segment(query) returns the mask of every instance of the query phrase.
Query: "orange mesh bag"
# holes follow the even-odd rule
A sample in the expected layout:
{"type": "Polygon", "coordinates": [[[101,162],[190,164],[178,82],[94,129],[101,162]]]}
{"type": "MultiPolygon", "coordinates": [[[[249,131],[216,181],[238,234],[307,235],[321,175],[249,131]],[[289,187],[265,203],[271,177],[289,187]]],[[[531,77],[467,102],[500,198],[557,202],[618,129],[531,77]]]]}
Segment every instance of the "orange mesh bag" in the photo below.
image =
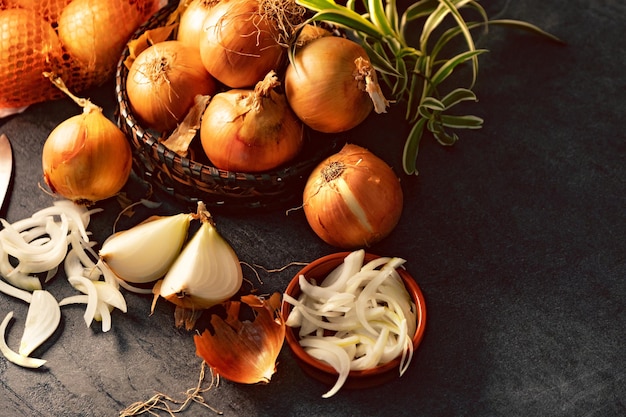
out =
{"type": "Polygon", "coordinates": [[[38,102],[64,97],[62,93],[43,76],[43,72],[54,72],[62,78],[71,91],[80,92],[103,83],[113,76],[117,62],[126,44],[138,27],[157,11],[163,0],[0,0],[0,109],[24,107],[38,102]]]}

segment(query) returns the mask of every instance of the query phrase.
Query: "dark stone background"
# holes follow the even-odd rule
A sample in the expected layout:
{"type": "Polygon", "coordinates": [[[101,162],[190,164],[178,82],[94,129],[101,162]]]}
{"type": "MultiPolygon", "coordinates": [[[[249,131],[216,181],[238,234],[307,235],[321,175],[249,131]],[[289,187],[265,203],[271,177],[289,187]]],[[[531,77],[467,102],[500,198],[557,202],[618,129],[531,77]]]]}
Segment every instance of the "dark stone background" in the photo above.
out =
{"type": "MultiPolygon", "coordinates": [[[[389,238],[369,249],[376,254],[403,256],[427,299],[428,317],[427,332],[406,375],[377,389],[341,392],[330,400],[320,398],[327,388],[303,374],[285,346],[279,358],[278,371],[269,385],[241,386],[222,380],[219,387],[205,393],[206,401],[229,416],[537,416],[598,417],[626,415],[626,317],[624,312],[626,291],[626,186],[624,117],[626,91],[624,33],[625,3],[617,0],[530,0],[484,2],[490,17],[505,17],[529,21],[567,41],[565,47],[519,31],[494,28],[478,42],[491,52],[480,57],[481,69],[475,90],[480,100],[470,110],[486,119],[482,130],[460,132],[461,140],[452,148],[442,148],[426,137],[419,158],[419,177],[401,175],[406,201],[400,224],[389,238]]],[[[35,354],[48,360],[45,370],[24,370],[0,358],[0,416],[113,416],[133,402],[146,399],[159,391],[181,399],[181,393],[196,384],[200,364],[190,334],[173,326],[172,307],[162,302],[150,317],[150,297],[127,294],[128,313],[114,312],[112,331],[103,334],[96,325],[88,330],[82,320],[82,307],[64,307],[61,329],[35,354]]],[[[322,243],[309,229],[301,211],[278,211],[215,214],[219,229],[245,262],[276,268],[295,261],[306,262],[337,250],[322,243]]],[[[0,130],[12,139],[15,159],[14,186],[1,215],[12,222],[50,204],[53,199],[39,189],[41,148],[52,128],[80,110],[68,99],[31,106],[25,113],[0,120],[0,130]]],[[[367,146],[399,171],[399,156],[406,129],[400,109],[370,119],[350,134],[350,140],[367,146]]],[[[106,211],[94,216],[90,228],[99,243],[109,235],[120,208],[114,200],[97,204],[106,211]]],[[[27,306],[5,296],[0,297],[0,315],[14,310],[16,320],[7,333],[11,347],[19,341],[27,306]]],[[[296,270],[292,268],[279,273],[261,273],[261,291],[282,291],[296,270]]],[[[134,218],[122,220],[118,227],[124,228],[152,213],[171,213],[190,208],[157,194],[164,204],[157,210],[139,210],[134,218]]],[[[112,118],[115,101],[112,82],[88,94],[112,118]]],[[[73,292],[60,274],[48,287],[59,299],[73,292]]],[[[184,415],[212,415],[194,404],[184,415]]],[[[143,189],[135,178],[126,188],[131,195],[143,189]]],[[[257,280],[249,269],[246,278],[257,280]]]]}

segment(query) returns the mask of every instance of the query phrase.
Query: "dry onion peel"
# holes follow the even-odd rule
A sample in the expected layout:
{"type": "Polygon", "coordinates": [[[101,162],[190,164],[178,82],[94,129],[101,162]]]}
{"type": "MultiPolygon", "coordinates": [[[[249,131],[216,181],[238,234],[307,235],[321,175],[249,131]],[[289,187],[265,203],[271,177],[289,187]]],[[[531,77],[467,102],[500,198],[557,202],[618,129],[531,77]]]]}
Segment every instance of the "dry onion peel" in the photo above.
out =
{"type": "Polygon", "coordinates": [[[201,311],[225,301],[238,292],[243,282],[243,275],[238,256],[230,245],[219,233],[216,228],[213,220],[204,203],[199,202],[197,216],[201,223],[200,227],[183,249],[169,269],[164,277],[154,289],[155,301],[160,296],[177,306],[176,310],[177,324],[180,328],[184,322],[187,329],[191,329],[201,311]]]}
{"type": "Polygon", "coordinates": [[[211,318],[211,323],[214,329],[213,333],[206,329],[201,335],[194,335],[197,355],[203,359],[218,374],[222,377],[237,383],[252,384],[263,382],[268,383],[276,370],[276,361],[284,340],[285,325],[278,313],[280,302],[280,293],[274,293],[268,300],[252,295],[243,296],[240,301],[230,301],[225,304],[227,315],[225,320],[215,314],[211,318]],[[251,307],[255,313],[254,321],[241,321],[239,317],[241,302],[251,307]]]}
{"type": "Polygon", "coordinates": [[[300,343],[311,356],[330,364],[338,372],[339,377],[335,384],[323,397],[327,398],[335,394],[345,382],[345,377],[350,370],[366,370],[400,357],[399,374],[404,374],[411,360],[413,352],[412,337],[415,333],[417,324],[416,309],[396,269],[402,266],[405,261],[400,258],[379,258],[364,264],[364,250],[350,252],[341,265],[334,269],[321,284],[303,283],[305,277],[301,276],[299,280],[302,293],[298,299],[284,294],[284,300],[293,306],[285,324],[291,327],[300,327],[300,343]],[[339,355],[338,349],[345,351],[339,355]],[[326,335],[329,330],[333,336],[326,335]]]}

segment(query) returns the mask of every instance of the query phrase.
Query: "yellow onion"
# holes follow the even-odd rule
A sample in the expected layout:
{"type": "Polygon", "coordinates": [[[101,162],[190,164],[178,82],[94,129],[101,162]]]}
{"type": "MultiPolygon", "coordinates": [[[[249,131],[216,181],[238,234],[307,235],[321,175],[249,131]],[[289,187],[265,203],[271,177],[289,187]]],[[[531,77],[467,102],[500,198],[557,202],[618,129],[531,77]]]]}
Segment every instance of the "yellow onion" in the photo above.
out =
{"type": "Polygon", "coordinates": [[[276,73],[272,71],[252,90],[233,89],[220,93],[213,97],[203,115],[201,127],[201,139],[203,148],[207,156],[216,167],[226,170],[244,172],[259,172],[275,168],[296,156],[303,146],[303,125],[290,109],[283,94],[275,91],[280,84],[276,73]]]}
{"type": "Polygon", "coordinates": [[[200,60],[199,52],[177,40],[171,40],[154,44],[140,53],[131,65],[126,83],[127,93],[133,112],[146,126],[163,132],[172,130],[183,120],[189,109],[193,107],[196,95],[212,95],[216,89],[216,83],[214,79],[206,70],[200,60]]]}
{"type": "Polygon", "coordinates": [[[100,74],[103,80],[114,72],[117,62],[127,42],[136,29],[155,9],[155,0],[74,0],[64,8],[58,20],[58,31],[59,37],[65,48],[73,60],[79,63],[84,70],[100,74]]]}
{"type": "Polygon", "coordinates": [[[51,96],[57,94],[56,89],[42,76],[42,72],[56,70],[55,62],[62,54],[62,46],[55,32],[49,23],[29,10],[16,8],[0,10],[0,64],[0,108],[25,106],[41,100],[42,96],[51,96]]]}
{"type": "Polygon", "coordinates": [[[280,293],[275,293],[268,299],[263,299],[254,295],[247,295],[242,297],[240,302],[232,301],[225,303],[227,315],[225,320],[217,315],[211,316],[211,324],[214,329],[214,334],[206,330],[200,335],[194,335],[194,339],[197,355],[201,358],[221,377],[237,383],[252,384],[260,382],[268,383],[276,370],[276,361],[284,341],[285,331],[285,324],[278,312],[280,305],[280,293]],[[245,303],[255,311],[254,321],[243,321],[239,318],[241,302],[245,303]]]}
{"type": "Polygon", "coordinates": [[[199,50],[199,45],[202,33],[203,33],[203,25],[208,13],[214,5],[220,1],[218,0],[191,0],[182,13],[180,17],[176,39],[188,46],[195,48],[199,50]]]}
{"type": "Polygon", "coordinates": [[[83,108],[83,113],[72,117],[60,123],[50,134],[44,144],[42,158],[43,177],[51,191],[76,203],[88,205],[113,196],[118,193],[128,180],[132,165],[132,155],[129,143],[123,132],[102,113],[102,109],[85,99],[81,99],[71,95],[59,77],[51,80],[83,108]]]}
{"type": "Polygon", "coordinates": [[[175,311],[176,325],[180,327],[185,324],[187,329],[191,329],[203,310],[223,302],[233,296],[241,287],[243,280],[241,265],[235,252],[226,240],[220,235],[215,226],[213,220],[204,203],[200,202],[198,206],[198,217],[202,224],[190,240],[184,247],[163,278],[154,288],[155,302],[159,295],[177,306],[175,311]]]}
{"type": "Polygon", "coordinates": [[[342,248],[368,247],[389,235],[399,221],[403,206],[403,195],[399,180],[389,166],[381,159],[365,148],[352,144],[346,144],[340,151],[320,163],[312,172],[306,183],[303,195],[303,207],[308,223],[316,234],[328,244],[342,248]]]}
{"type": "Polygon", "coordinates": [[[299,118],[312,129],[326,133],[335,133],[352,129],[362,122],[375,107],[377,113],[385,112],[388,103],[380,90],[375,72],[363,47],[352,40],[334,36],[322,36],[298,48],[292,61],[287,67],[285,75],[285,93],[291,107],[299,118]]]}
{"type": "Polygon", "coordinates": [[[271,11],[272,4],[284,6],[280,11],[287,22],[290,18],[290,6],[296,8],[294,0],[280,2],[273,0],[222,0],[210,10],[204,23],[204,31],[199,44],[202,61],[207,70],[218,80],[227,86],[233,88],[251,87],[261,80],[271,70],[278,70],[282,63],[286,50],[279,41],[281,37],[281,25],[287,26],[291,23],[280,23],[271,11]],[[268,7],[260,7],[261,3],[268,7]]]}

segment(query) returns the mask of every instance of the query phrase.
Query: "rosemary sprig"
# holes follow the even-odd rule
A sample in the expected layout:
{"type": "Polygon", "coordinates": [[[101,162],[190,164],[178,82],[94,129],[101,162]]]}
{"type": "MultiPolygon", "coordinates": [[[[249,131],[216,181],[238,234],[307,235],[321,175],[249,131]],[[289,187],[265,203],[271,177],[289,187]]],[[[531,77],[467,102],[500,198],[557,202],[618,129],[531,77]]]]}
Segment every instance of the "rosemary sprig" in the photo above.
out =
{"type": "Polygon", "coordinates": [[[488,51],[476,48],[471,31],[477,28],[486,28],[491,25],[509,26],[530,31],[560,42],[558,38],[527,22],[509,19],[489,20],[486,12],[477,0],[419,0],[409,6],[400,14],[395,0],[361,0],[357,5],[357,0],[347,0],[345,6],[332,0],[295,0],[315,14],[307,22],[322,21],[333,23],[349,31],[365,47],[371,61],[390,90],[395,102],[406,102],[406,119],[412,128],[405,142],[402,158],[403,169],[408,175],[417,174],[417,159],[420,143],[425,130],[429,130],[439,143],[445,146],[453,145],[458,139],[455,129],[477,129],[482,127],[483,119],[473,115],[453,115],[449,111],[462,102],[478,100],[472,90],[478,74],[478,56],[488,51]],[[471,65],[471,80],[466,87],[452,87],[444,85],[461,65],[467,63],[471,65]],[[421,28],[421,32],[412,45],[407,35],[417,26],[421,28]],[[458,50],[458,43],[453,45],[452,41],[461,38],[463,46],[458,50]],[[479,20],[465,20],[468,13],[476,16],[479,20]]]}

